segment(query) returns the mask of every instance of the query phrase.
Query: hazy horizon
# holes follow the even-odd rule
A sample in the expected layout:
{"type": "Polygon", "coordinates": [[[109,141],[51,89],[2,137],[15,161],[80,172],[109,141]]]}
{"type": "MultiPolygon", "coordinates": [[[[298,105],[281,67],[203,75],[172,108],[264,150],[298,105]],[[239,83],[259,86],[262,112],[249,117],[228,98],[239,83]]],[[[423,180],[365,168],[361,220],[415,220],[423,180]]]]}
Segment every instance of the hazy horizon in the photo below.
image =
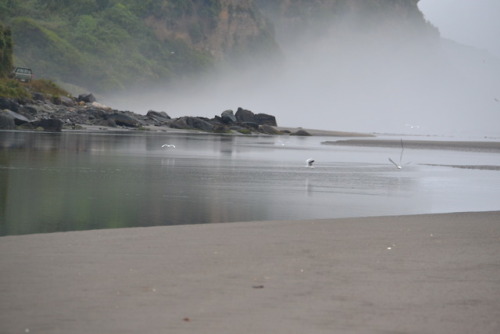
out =
{"type": "Polygon", "coordinates": [[[382,29],[378,32],[360,33],[356,31],[339,33],[333,29],[331,33],[320,36],[315,40],[307,40],[295,45],[282,45],[286,58],[283,66],[270,67],[263,64],[243,71],[224,72],[203,77],[176,87],[157,86],[148,88],[143,91],[131,91],[105,99],[115,108],[144,113],[149,110],[166,111],[171,117],[190,116],[213,117],[228,109],[246,108],[256,113],[265,113],[275,115],[279,125],[329,130],[438,135],[500,136],[500,91],[500,59],[488,53],[448,41],[437,44],[422,36],[409,35],[405,40],[394,42],[394,34],[382,29]]]}

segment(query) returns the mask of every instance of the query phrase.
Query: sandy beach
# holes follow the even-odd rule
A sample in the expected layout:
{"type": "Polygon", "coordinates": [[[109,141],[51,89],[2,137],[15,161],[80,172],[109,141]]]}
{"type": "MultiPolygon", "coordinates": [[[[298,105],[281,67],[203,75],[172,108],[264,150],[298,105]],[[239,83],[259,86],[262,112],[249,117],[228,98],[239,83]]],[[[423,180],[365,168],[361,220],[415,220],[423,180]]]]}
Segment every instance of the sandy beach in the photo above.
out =
{"type": "Polygon", "coordinates": [[[103,230],[0,237],[0,333],[322,333],[500,333],[500,212],[469,213],[324,220],[255,222],[103,230]]]}

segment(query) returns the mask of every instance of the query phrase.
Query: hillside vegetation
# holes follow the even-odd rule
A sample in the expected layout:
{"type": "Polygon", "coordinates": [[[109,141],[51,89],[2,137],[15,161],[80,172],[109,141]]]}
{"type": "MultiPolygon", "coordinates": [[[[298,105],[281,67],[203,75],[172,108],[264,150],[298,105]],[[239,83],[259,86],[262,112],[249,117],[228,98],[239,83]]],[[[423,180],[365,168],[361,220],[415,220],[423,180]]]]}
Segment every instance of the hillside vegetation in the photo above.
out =
{"type": "Polygon", "coordinates": [[[6,77],[10,71],[13,65],[13,59],[12,55],[13,51],[11,32],[7,27],[4,27],[0,22],[0,78],[6,77]]]}
{"type": "Polygon", "coordinates": [[[243,67],[249,64],[282,59],[283,45],[326,32],[333,21],[340,21],[346,13],[355,18],[354,25],[373,31],[374,23],[387,22],[388,32],[404,31],[400,27],[411,25],[420,32],[428,28],[416,5],[417,0],[317,0],[313,1],[295,0],[64,0],[0,0],[0,21],[8,27],[14,42],[14,60],[17,66],[30,66],[37,77],[49,78],[64,83],[69,83],[102,93],[137,87],[157,81],[166,82],[192,76],[219,66],[243,67]]]}
{"type": "Polygon", "coordinates": [[[39,79],[33,80],[28,83],[23,83],[17,80],[11,79],[8,77],[13,68],[13,53],[11,31],[0,23],[0,96],[2,97],[20,99],[29,99],[32,97],[32,93],[38,93],[53,98],[57,98],[61,96],[67,96],[70,94],[51,80],[43,79],[39,79]]]}
{"type": "Polygon", "coordinates": [[[107,91],[137,86],[144,82],[184,77],[207,69],[221,61],[230,61],[231,57],[258,49],[259,45],[272,45],[273,39],[262,20],[251,33],[235,34],[233,38],[240,38],[240,45],[232,45],[224,40],[220,42],[226,49],[222,51],[210,49],[209,39],[214,37],[223,17],[229,19],[246,11],[251,13],[251,5],[241,5],[223,8],[220,0],[145,0],[0,0],[0,20],[12,30],[16,64],[32,67],[36,76],[51,78],[101,91],[107,91]],[[248,38],[253,40],[253,46],[243,39],[248,38]]]}

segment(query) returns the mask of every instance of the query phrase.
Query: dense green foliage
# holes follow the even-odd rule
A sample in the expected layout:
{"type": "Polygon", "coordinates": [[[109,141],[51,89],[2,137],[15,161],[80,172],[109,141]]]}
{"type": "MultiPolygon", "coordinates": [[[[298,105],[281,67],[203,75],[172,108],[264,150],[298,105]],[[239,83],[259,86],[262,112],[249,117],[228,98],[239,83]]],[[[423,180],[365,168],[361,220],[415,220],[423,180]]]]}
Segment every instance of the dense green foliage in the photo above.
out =
{"type": "Polygon", "coordinates": [[[8,79],[2,78],[4,79],[0,79],[0,96],[3,97],[21,99],[28,98],[30,97],[28,91],[24,88],[24,84],[16,80],[12,79],[8,79]]]}
{"type": "Polygon", "coordinates": [[[5,78],[9,74],[12,69],[13,64],[12,63],[12,54],[13,52],[12,47],[11,30],[1,24],[0,25],[0,78],[5,78]]]}
{"type": "Polygon", "coordinates": [[[193,47],[191,41],[166,35],[159,38],[154,26],[147,23],[152,19],[163,20],[168,25],[175,26],[182,17],[193,15],[201,19],[198,24],[189,29],[192,39],[201,39],[209,33],[207,30],[214,27],[220,8],[220,0],[141,0],[0,0],[0,20],[10,27],[13,35],[16,65],[31,66],[37,77],[48,77],[102,91],[118,89],[140,84],[147,81],[166,80],[198,72],[210,66],[212,58],[207,52],[193,47]]]}

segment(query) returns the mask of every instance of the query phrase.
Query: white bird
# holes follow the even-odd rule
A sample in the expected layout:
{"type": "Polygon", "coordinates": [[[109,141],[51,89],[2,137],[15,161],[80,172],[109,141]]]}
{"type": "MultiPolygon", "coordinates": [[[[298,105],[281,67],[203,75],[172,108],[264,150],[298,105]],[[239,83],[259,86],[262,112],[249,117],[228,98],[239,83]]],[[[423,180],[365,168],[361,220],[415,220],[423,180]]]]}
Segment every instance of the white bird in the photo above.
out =
{"type": "Polygon", "coordinates": [[[175,145],[171,144],[164,144],[160,147],[165,148],[165,147],[168,148],[175,148],[175,145]]]}
{"type": "Polygon", "coordinates": [[[306,160],[306,167],[313,167],[313,162],[314,164],[315,160],[310,158],[306,160]]]}
{"type": "Polygon", "coordinates": [[[402,161],[404,149],[403,141],[401,138],[401,150],[399,164],[395,162],[389,157],[388,159],[391,163],[395,165],[397,169],[402,169],[402,161]]]}

